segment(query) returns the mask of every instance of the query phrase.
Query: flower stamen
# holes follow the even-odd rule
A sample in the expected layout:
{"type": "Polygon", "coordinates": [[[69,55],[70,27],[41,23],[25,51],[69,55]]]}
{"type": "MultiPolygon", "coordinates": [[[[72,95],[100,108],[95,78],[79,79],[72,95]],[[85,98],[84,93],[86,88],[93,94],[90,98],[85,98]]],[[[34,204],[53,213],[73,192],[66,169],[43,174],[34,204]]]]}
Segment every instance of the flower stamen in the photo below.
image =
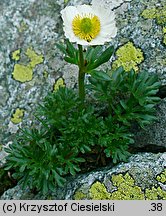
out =
{"type": "Polygon", "coordinates": [[[100,32],[100,22],[99,18],[95,15],[89,14],[85,14],[84,16],[76,15],[73,20],[72,23],[72,28],[75,35],[81,39],[86,40],[88,42],[92,42],[90,41],[97,37],[100,32]]]}

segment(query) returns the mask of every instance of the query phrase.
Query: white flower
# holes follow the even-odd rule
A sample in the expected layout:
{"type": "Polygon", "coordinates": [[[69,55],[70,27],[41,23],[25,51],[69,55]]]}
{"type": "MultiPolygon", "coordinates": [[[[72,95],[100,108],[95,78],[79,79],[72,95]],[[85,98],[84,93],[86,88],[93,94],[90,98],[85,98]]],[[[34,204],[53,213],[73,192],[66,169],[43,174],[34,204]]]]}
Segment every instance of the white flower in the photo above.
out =
{"type": "Polygon", "coordinates": [[[101,4],[106,8],[108,8],[112,10],[113,9],[119,6],[124,2],[128,2],[132,0],[92,0],[91,4],[94,5],[101,4]]]}
{"type": "Polygon", "coordinates": [[[106,42],[112,41],[110,40],[115,37],[117,33],[117,29],[115,23],[115,16],[113,11],[109,9],[107,9],[103,6],[100,4],[97,5],[91,5],[93,6],[88,5],[70,6],[69,6],[62,10],[61,13],[63,21],[64,27],[64,31],[66,38],[67,38],[72,42],[76,42],[77,44],[84,45],[102,45],[106,42]]]}

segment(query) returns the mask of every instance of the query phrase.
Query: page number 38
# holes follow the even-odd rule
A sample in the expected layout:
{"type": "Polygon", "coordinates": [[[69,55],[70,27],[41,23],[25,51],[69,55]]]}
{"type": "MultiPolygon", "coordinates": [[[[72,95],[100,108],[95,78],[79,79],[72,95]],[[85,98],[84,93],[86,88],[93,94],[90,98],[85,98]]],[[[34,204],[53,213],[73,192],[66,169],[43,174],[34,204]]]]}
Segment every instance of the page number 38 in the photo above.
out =
{"type": "Polygon", "coordinates": [[[162,203],[151,203],[151,209],[148,211],[162,211],[162,203]]]}

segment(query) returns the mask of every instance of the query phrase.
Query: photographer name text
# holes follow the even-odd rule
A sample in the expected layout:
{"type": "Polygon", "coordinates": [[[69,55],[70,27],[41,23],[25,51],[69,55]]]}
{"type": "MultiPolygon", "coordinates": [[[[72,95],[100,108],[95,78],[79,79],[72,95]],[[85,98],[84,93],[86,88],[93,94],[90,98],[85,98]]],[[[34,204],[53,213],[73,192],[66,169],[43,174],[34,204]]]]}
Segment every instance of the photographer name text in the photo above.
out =
{"type": "Polygon", "coordinates": [[[68,211],[77,212],[113,212],[115,211],[115,207],[114,203],[110,203],[102,204],[104,203],[94,204],[93,202],[89,204],[81,204],[78,202],[69,203],[59,204],[55,203],[51,204],[28,204],[26,202],[22,202],[18,203],[17,204],[13,202],[14,203],[4,203],[3,206],[3,212],[5,213],[10,212],[14,213],[19,212],[34,212],[38,213],[47,212],[64,212],[68,211]]]}

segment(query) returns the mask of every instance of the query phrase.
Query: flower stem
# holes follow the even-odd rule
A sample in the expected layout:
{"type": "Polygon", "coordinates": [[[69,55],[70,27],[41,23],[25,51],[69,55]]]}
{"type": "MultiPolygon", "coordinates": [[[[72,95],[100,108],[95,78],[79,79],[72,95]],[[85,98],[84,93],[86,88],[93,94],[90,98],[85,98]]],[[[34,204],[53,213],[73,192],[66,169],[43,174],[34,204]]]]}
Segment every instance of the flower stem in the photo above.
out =
{"type": "Polygon", "coordinates": [[[79,53],[79,69],[78,84],[79,92],[79,96],[82,102],[82,104],[84,103],[85,95],[85,84],[84,86],[85,73],[84,68],[85,70],[84,65],[84,59],[82,45],[78,45],[79,53]]]}

